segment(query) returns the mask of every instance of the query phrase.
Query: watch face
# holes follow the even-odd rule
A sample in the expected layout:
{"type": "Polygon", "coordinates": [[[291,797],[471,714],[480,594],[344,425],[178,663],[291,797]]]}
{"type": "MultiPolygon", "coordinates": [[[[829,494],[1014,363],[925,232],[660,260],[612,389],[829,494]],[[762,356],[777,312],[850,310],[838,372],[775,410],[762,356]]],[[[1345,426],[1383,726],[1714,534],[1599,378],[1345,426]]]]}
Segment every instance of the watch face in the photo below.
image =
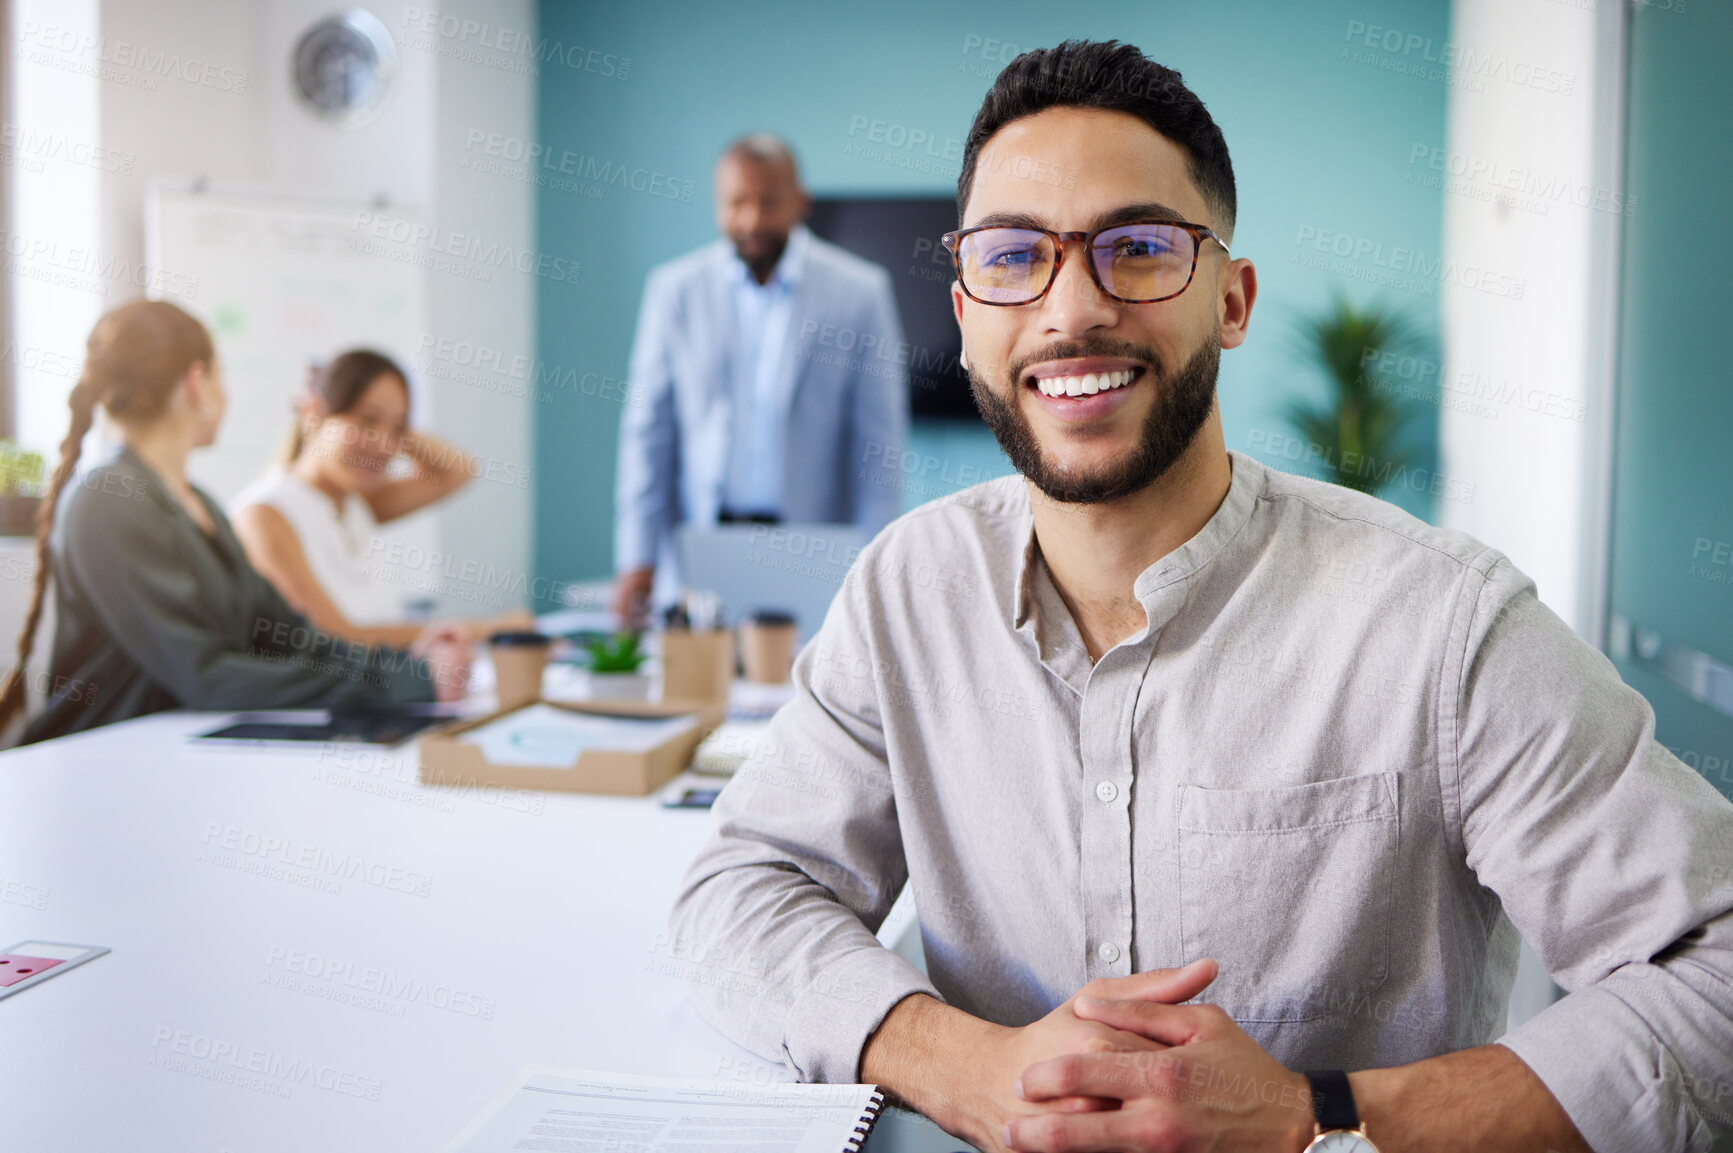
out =
{"type": "Polygon", "coordinates": [[[1339,1130],[1321,1136],[1307,1149],[1307,1153],[1379,1153],[1369,1140],[1355,1132],[1346,1130],[1339,1130]]]}
{"type": "Polygon", "coordinates": [[[388,89],[396,61],[396,50],[385,27],[365,9],[353,9],[319,21],[302,36],[294,51],[292,66],[294,84],[305,105],[323,118],[350,127],[363,123],[377,111],[388,89]]]}

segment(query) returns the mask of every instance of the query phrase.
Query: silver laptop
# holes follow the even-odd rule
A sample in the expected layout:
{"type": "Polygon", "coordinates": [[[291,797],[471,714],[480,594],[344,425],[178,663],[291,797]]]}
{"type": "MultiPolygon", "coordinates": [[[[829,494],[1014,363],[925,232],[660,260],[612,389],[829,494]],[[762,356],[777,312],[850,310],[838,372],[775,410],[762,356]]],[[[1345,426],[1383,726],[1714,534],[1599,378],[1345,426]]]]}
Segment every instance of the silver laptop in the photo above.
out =
{"type": "Polygon", "coordinates": [[[756,609],[778,609],[793,614],[802,644],[816,632],[842,580],[865,541],[865,534],[857,526],[826,524],[732,524],[710,527],[682,526],[676,530],[675,544],[682,581],[687,588],[709,590],[719,595],[724,624],[735,625],[756,609]]]}

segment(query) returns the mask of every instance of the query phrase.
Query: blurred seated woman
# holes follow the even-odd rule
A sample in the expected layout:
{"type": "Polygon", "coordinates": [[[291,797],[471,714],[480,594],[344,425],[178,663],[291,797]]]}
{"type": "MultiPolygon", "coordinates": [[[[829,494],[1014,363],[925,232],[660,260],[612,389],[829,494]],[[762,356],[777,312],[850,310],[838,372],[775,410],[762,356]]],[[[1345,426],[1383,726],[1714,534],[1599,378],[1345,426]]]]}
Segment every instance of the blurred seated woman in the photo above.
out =
{"type": "Polygon", "coordinates": [[[452,634],[429,630],[408,652],[355,645],[317,632],[252,567],[216,501],[189,482],[186,467],[190,452],[213,442],[226,402],[210,336],[195,318],[166,302],[137,301],[102,316],[89,338],[83,373],[70,395],[71,422],[38,516],[36,576],[15,666],[0,686],[0,729],[26,707],[25,672],[50,578],[56,592],[49,700],[23,734],[26,743],[171,708],[220,711],[460,699],[468,677],[468,646],[452,634]],[[100,404],[114,420],[125,442],[115,453],[75,477],[81,446],[100,404]]]}
{"type": "MultiPolygon", "coordinates": [[[[402,622],[401,589],[369,573],[366,558],[376,546],[379,526],[420,509],[455,492],[471,478],[474,461],[469,455],[424,433],[409,433],[410,396],[406,376],[393,361],[375,351],[347,351],[313,374],[284,463],[242,491],[229,506],[236,530],[254,567],[319,628],[340,637],[369,644],[405,645],[417,635],[420,627],[402,622]],[[401,454],[413,468],[409,476],[391,476],[389,466],[401,454]]],[[[448,624],[474,641],[497,629],[528,629],[534,621],[526,612],[448,624]]]]}

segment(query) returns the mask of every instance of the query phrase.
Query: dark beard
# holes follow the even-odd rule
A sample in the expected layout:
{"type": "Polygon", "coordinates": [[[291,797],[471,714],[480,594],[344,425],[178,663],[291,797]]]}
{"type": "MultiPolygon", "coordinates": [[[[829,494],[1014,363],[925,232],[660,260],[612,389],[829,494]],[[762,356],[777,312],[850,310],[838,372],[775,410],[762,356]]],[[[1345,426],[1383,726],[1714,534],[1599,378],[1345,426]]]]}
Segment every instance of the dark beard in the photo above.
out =
{"type": "Polygon", "coordinates": [[[737,255],[747,266],[757,283],[764,284],[774,272],[786,250],[788,237],[784,236],[781,241],[773,246],[773,250],[761,255],[749,258],[741,252],[738,243],[734,245],[737,255]]]}
{"type": "MultiPolygon", "coordinates": [[[[1163,376],[1154,350],[1122,342],[1091,341],[1065,342],[1045,347],[1029,364],[1053,359],[1107,356],[1134,359],[1145,364],[1145,375],[1127,387],[1154,389],[1155,396],[1136,448],[1121,460],[1089,476],[1057,471],[1044,457],[1028,421],[1017,403],[1000,398],[971,366],[969,372],[973,396],[981,414],[1015,468],[1049,498],[1064,503],[1103,503],[1138,492],[1165,475],[1188,449],[1212,411],[1219,366],[1219,328],[1172,376],[1163,376]]],[[[1024,389],[1022,368],[1010,374],[1013,390],[1024,389]]]]}

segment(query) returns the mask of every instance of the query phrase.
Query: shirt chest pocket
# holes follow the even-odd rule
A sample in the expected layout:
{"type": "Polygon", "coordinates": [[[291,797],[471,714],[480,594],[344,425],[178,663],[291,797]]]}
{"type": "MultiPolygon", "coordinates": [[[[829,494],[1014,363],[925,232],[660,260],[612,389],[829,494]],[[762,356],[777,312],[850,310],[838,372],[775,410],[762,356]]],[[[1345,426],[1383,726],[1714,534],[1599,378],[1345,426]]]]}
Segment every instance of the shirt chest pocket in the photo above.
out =
{"type": "Polygon", "coordinates": [[[1381,985],[1387,977],[1396,869],[1400,850],[1399,772],[1384,772],[1271,789],[1235,790],[1180,786],[1177,808],[1180,926],[1185,959],[1214,956],[1221,974],[1202,996],[1242,1023],[1313,1020],[1381,985]]]}

